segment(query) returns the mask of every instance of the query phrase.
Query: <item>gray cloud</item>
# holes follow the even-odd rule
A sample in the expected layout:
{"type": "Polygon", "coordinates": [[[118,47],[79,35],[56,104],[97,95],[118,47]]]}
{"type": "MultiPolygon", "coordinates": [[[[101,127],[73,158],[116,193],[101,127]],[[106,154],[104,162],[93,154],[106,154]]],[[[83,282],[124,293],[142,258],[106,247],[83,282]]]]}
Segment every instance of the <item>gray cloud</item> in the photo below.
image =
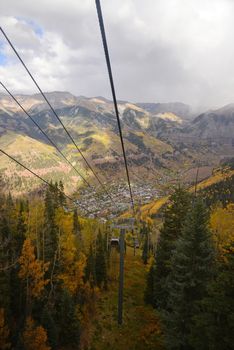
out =
{"type": "MultiPolygon", "coordinates": [[[[232,44],[234,5],[233,0],[144,0],[103,0],[102,4],[118,98],[135,101],[181,101],[198,106],[218,106],[234,101],[234,48],[232,44]]],[[[42,0],[35,2],[28,0],[1,0],[0,22],[39,81],[44,91],[57,90],[67,90],[77,95],[94,96],[99,94],[110,98],[110,91],[94,0],[42,0]]],[[[20,66],[7,45],[0,38],[2,57],[6,58],[7,64],[0,64],[0,77],[13,91],[31,93],[36,91],[26,74],[20,66]]]]}

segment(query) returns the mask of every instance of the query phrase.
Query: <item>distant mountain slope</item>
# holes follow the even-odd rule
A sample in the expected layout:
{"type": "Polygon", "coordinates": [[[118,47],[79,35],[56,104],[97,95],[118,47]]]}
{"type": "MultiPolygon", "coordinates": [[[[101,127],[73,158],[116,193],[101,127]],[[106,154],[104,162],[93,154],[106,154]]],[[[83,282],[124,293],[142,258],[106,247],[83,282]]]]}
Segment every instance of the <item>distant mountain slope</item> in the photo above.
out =
{"type": "MultiPolygon", "coordinates": [[[[44,99],[40,94],[28,95],[18,94],[14,97],[23,105],[25,109],[29,111],[31,110],[38,111],[49,108],[44,99]]],[[[73,95],[68,92],[64,92],[55,92],[45,93],[46,97],[47,97],[54,108],[59,108],[64,107],[70,105],[75,105],[79,100],[79,98],[73,95]]],[[[20,109],[17,105],[12,99],[11,97],[5,94],[1,93],[0,96],[0,107],[6,110],[13,112],[19,111],[20,109]]]]}
{"type": "Polygon", "coordinates": [[[205,138],[209,137],[214,139],[217,138],[234,137],[234,104],[230,104],[222,108],[204,113],[195,118],[192,123],[183,131],[193,136],[205,138]]]}
{"type": "MultiPolygon", "coordinates": [[[[68,93],[58,92],[46,94],[54,108],[82,151],[92,164],[98,168],[110,172],[111,178],[114,176],[121,176],[122,174],[115,171],[122,168],[122,153],[116,120],[113,109],[113,104],[109,101],[100,97],[96,98],[76,97],[68,93]]],[[[148,167],[147,163],[152,163],[153,167],[166,166],[167,160],[162,158],[164,153],[169,153],[173,154],[173,148],[155,137],[146,135],[143,131],[148,125],[150,120],[149,113],[130,103],[122,101],[119,105],[126,147],[130,166],[144,168],[146,165],[145,173],[148,167]]],[[[71,148],[70,144],[71,142],[51,111],[39,95],[27,96],[18,94],[17,98],[40,126],[58,146],[68,154],[71,148]]],[[[5,95],[0,95],[0,135],[4,135],[10,131],[16,134],[25,135],[44,144],[50,144],[28,117],[5,95]]],[[[75,156],[75,150],[72,150],[72,160],[75,156]]]]}
{"type": "MultiPolygon", "coordinates": [[[[9,154],[36,173],[48,181],[52,178],[56,181],[62,180],[64,182],[67,193],[72,193],[81,182],[80,178],[62,158],[56,152],[53,147],[40,142],[27,136],[9,132],[0,138],[0,147],[9,154]]],[[[11,191],[14,195],[29,193],[41,187],[43,183],[19,165],[8,158],[0,152],[0,174],[6,186],[6,191],[11,191]]],[[[79,170],[84,174],[84,169],[80,168],[79,170]]]]}
{"type": "MultiPolygon", "coordinates": [[[[205,113],[190,121],[191,113],[191,107],[181,103],[174,103],[152,104],[148,103],[134,104],[127,101],[118,101],[120,115],[131,178],[133,182],[150,182],[155,184],[161,182],[167,182],[171,173],[182,171],[185,166],[187,169],[196,167],[198,160],[204,166],[212,166],[217,165],[223,156],[233,152],[232,146],[226,149],[220,143],[213,148],[213,140],[208,145],[201,144],[201,140],[209,135],[216,139],[228,137],[233,133],[234,104],[219,110],[205,113]]],[[[99,173],[102,180],[109,182],[126,179],[118,128],[112,102],[102,97],[93,97],[75,96],[67,92],[51,92],[46,95],[79,147],[93,167],[99,173]]],[[[51,177],[63,178],[66,183],[66,177],[73,176],[75,185],[81,184],[68,168],[64,173],[60,170],[64,166],[68,166],[65,161],[60,159],[55,150],[32,122],[7,95],[0,94],[0,143],[14,154],[22,158],[27,164],[31,164],[38,170],[38,165],[45,168],[45,174],[49,174],[48,170],[51,166],[51,177]],[[13,148],[8,140],[12,140],[13,148]]],[[[84,163],[59,123],[40,95],[16,95],[18,100],[34,119],[71,161],[82,170],[91,183],[94,179],[90,171],[87,171],[84,163]]],[[[0,174],[6,177],[7,169],[1,155],[0,174]]],[[[32,186],[25,183],[30,177],[25,176],[25,182],[18,191],[25,191],[32,186]]],[[[15,188],[16,183],[20,183],[19,176],[16,174],[17,181],[13,181],[15,188]]],[[[18,173],[13,168],[13,174],[18,173]]]]}
{"type": "Polygon", "coordinates": [[[188,119],[192,118],[193,114],[190,106],[180,102],[173,102],[171,103],[137,103],[138,106],[144,109],[152,114],[165,113],[172,113],[177,115],[182,118],[187,119],[188,119]]]}
{"type": "MultiPolygon", "coordinates": [[[[229,202],[234,202],[234,170],[230,168],[227,167],[216,170],[213,175],[206,179],[202,181],[197,185],[197,189],[203,196],[209,205],[213,204],[218,201],[222,201],[224,205],[229,202]]],[[[169,196],[164,196],[139,208],[139,212],[138,214],[142,220],[146,220],[149,217],[154,217],[158,215],[168,200],[169,196]]],[[[189,191],[194,193],[196,187],[192,186],[189,191]]],[[[126,213],[122,216],[128,216],[130,213],[126,213]]]]}

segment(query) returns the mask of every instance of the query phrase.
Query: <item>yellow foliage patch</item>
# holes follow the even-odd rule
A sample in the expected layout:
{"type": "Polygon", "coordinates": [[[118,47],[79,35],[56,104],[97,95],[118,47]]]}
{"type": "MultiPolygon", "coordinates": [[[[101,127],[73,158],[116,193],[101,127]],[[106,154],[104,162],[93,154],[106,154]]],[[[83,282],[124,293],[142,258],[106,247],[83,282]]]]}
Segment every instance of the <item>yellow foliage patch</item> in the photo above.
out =
{"type": "Polygon", "coordinates": [[[34,320],[30,317],[28,317],[26,321],[26,326],[25,330],[23,334],[23,340],[25,348],[25,350],[48,350],[52,349],[47,345],[47,333],[45,329],[41,326],[36,326],[34,320]]]}
{"type": "Polygon", "coordinates": [[[214,208],[211,214],[210,221],[211,228],[213,233],[214,240],[218,250],[221,254],[225,249],[225,247],[230,246],[233,241],[234,243],[234,204],[228,204],[226,208],[224,208],[220,206],[214,208]]]}
{"type": "Polygon", "coordinates": [[[39,298],[45,286],[49,282],[46,280],[44,278],[45,271],[47,271],[49,264],[43,264],[43,262],[37,259],[34,252],[34,247],[29,237],[24,242],[21,255],[19,259],[20,268],[19,273],[19,277],[27,283],[29,295],[36,298],[39,298]]]}
{"type": "Polygon", "coordinates": [[[59,279],[63,281],[64,284],[71,294],[71,295],[75,295],[78,291],[83,285],[83,282],[84,270],[86,263],[86,259],[85,257],[82,253],[78,260],[65,266],[65,270],[63,273],[59,274],[59,279]]]}
{"type": "MultiPolygon", "coordinates": [[[[197,190],[201,190],[206,188],[210,186],[226,179],[234,175],[234,170],[231,170],[227,169],[227,170],[222,172],[220,171],[216,173],[207,179],[206,179],[198,184],[197,186],[197,190]]],[[[189,190],[192,192],[194,192],[195,188],[194,186],[189,190]]]]}

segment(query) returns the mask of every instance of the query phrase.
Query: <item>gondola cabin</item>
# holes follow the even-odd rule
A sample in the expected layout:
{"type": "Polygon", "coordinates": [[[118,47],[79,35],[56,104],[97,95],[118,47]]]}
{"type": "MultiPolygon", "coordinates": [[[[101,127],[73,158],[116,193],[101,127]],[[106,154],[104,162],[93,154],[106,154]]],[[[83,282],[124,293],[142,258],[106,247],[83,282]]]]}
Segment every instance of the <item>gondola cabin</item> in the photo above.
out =
{"type": "Polygon", "coordinates": [[[119,238],[111,238],[110,242],[110,246],[113,247],[119,247],[119,238]]]}

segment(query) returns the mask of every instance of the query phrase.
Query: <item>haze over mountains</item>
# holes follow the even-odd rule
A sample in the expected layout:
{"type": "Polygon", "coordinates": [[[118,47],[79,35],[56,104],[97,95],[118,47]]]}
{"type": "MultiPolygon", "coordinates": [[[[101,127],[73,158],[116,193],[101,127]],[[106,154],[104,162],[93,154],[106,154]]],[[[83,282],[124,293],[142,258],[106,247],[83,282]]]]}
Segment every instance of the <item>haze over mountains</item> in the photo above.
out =
{"type": "MultiPolygon", "coordinates": [[[[206,167],[218,165],[221,158],[233,156],[234,114],[234,103],[214,111],[206,111],[198,116],[193,113],[191,107],[182,103],[140,103],[134,104],[127,101],[119,101],[119,107],[131,176],[133,182],[145,181],[149,182],[162,181],[163,176],[169,178],[177,172],[188,170],[196,167],[198,163],[206,167]]],[[[67,92],[52,92],[47,94],[48,99],[74,138],[81,150],[100,175],[103,181],[110,183],[117,179],[125,181],[125,177],[117,126],[112,102],[102,97],[89,98],[81,96],[77,97],[67,92]]],[[[0,147],[46,178],[63,179],[67,190],[71,193],[78,187],[83,186],[80,178],[48,142],[27,116],[20,109],[13,100],[6,95],[0,94],[0,147]]],[[[17,99],[34,119],[59,147],[78,170],[92,182],[92,174],[87,170],[78,153],[73,146],[62,128],[40,95],[16,95],[17,99]]],[[[0,172],[8,190],[12,190],[17,193],[23,193],[29,189],[33,190],[40,186],[38,182],[24,170],[7,159],[4,155],[0,155],[0,172]]]]}

